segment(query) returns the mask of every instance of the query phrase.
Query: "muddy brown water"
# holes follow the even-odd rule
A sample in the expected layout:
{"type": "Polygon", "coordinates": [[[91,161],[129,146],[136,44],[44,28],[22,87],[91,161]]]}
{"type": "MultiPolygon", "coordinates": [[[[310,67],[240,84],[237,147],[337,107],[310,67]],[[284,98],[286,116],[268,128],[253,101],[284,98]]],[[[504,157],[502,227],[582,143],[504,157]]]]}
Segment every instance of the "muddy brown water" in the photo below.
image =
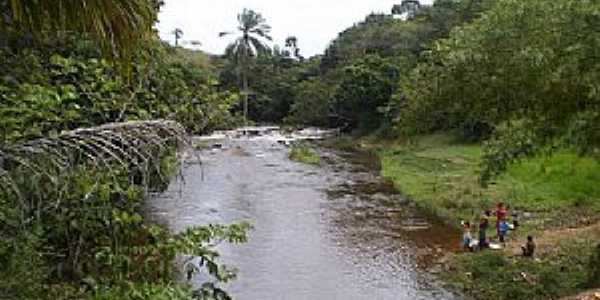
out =
{"type": "MultiPolygon", "coordinates": [[[[395,190],[392,184],[380,177],[376,158],[364,153],[350,153],[319,147],[318,151],[323,158],[320,167],[289,161],[289,147],[272,137],[257,136],[235,138],[219,137],[208,142],[221,145],[218,149],[198,150],[203,165],[189,162],[182,171],[183,177],[174,180],[166,193],[151,199],[147,206],[150,215],[176,232],[190,226],[243,221],[250,221],[254,228],[249,233],[249,242],[241,245],[220,245],[221,262],[239,269],[238,278],[224,287],[236,299],[457,299],[459,297],[447,291],[426,270],[432,266],[432,259],[446,251],[454,251],[458,243],[459,233],[420,211],[395,190]]],[[[200,276],[194,283],[198,284],[204,279],[200,276]]]]}

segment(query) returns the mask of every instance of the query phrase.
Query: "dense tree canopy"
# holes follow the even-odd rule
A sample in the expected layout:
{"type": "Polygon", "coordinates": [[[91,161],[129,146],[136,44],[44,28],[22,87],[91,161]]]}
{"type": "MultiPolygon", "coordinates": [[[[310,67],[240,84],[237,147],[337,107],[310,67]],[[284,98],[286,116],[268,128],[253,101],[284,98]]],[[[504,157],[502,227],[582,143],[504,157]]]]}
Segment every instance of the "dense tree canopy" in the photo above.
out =
{"type": "Polygon", "coordinates": [[[503,169],[507,162],[549,148],[574,147],[588,153],[594,153],[599,143],[598,83],[597,2],[583,1],[449,0],[438,0],[429,6],[406,1],[406,5],[393,8],[395,14],[411,14],[401,18],[385,14],[371,14],[363,21],[343,31],[327,48],[324,54],[300,64],[283,60],[277,51],[254,66],[251,73],[256,75],[254,89],[257,101],[252,118],[276,123],[285,114],[289,122],[335,126],[344,126],[348,129],[371,130],[384,126],[392,134],[414,134],[457,129],[466,139],[487,140],[486,177],[503,169]]]}
{"type": "Polygon", "coordinates": [[[437,41],[426,61],[416,68],[401,89],[408,100],[401,116],[400,127],[407,130],[413,129],[421,131],[459,128],[477,137],[485,137],[497,129],[507,131],[496,136],[504,141],[493,139],[496,147],[489,159],[503,167],[500,161],[510,160],[532,152],[544,145],[554,145],[561,142],[575,143],[579,149],[590,150],[599,145],[600,103],[600,77],[598,28],[600,24],[598,16],[600,5],[594,1],[525,1],[507,0],[498,2],[492,9],[471,24],[456,28],[449,38],[437,41]]]}
{"type": "Polygon", "coordinates": [[[233,273],[219,264],[211,244],[219,240],[244,241],[245,226],[206,226],[175,235],[145,220],[140,208],[148,192],[163,190],[178,166],[178,153],[186,143],[186,135],[236,126],[236,119],[229,110],[239,100],[237,94],[226,91],[220,92],[210,57],[202,52],[187,50],[160,42],[152,27],[156,19],[157,1],[0,1],[0,296],[12,299],[122,299],[163,297],[167,299],[224,299],[228,297],[215,283],[208,283],[197,291],[176,282],[175,255],[188,254],[204,258],[193,271],[206,270],[216,282],[232,279],[233,273]],[[147,121],[158,118],[171,120],[147,121]]]}
{"type": "MultiPolygon", "coordinates": [[[[203,264],[217,281],[227,281],[234,276],[215,261],[218,254],[205,245],[215,239],[245,240],[245,226],[199,228],[176,236],[144,222],[138,210],[145,191],[165,188],[162,179],[174,170],[173,158],[184,133],[200,134],[241,124],[238,112],[256,122],[343,128],[349,132],[390,134],[410,139],[415,135],[452,131],[460,133],[463,138],[485,144],[482,183],[504,171],[510,162],[538,153],[567,149],[599,159],[600,137],[600,2],[593,0],[437,0],[430,6],[407,0],[391,8],[390,14],[371,14],[334,38],[321,55],[304,59],[300,50],[302,41],[293,35],[271,47],[270,27],[260,13],[247,9],[239,14],[236,32],[222,32],[221,36],[237,34],[223,56],[217,57],[160,42],[153,27],[162,0],[32,1],[0,0],[0,225],[0,292],[11,291],[10,296],[25,298],[85,298],[91,291],[107,298],[123,298],[142,292],[173,298],[227,299],[227,295],[211,282],[195,293],[182,286],[170,289],[174,268],[158,262],[156,255],[171,264],[179,250],[203,257],[203,264]],[[163,128],[177,128],[176,136],[166,135],[163,128]],[[132,142],[120,138],[127,129],[132,142]],[[119,126],[102,124],[125,121],[119,126]],[[124,164],[123,158],[137,156],[124,164]],[[124,73],[121,61],[128,62],[124,73]]],[[[175,28],[175,44],[179,44],[183,32],[175,28]]]]}

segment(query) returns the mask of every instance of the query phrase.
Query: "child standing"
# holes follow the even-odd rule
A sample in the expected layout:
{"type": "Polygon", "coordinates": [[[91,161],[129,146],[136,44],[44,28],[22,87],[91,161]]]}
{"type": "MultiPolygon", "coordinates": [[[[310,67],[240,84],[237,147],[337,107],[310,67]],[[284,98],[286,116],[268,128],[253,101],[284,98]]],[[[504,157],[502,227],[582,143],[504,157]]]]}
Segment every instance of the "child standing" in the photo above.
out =
{"type": "Polygon", "coordinates": [[[471,246],[472,238],[471,231],[471,227],[470,222],[463,222],[463,241],[462,239],[464,249],[467,250],[467,249],[471,251],[472,250],[471,246]]]}
{"type": "Polygon", "coordinates": [[[506,219],[508,211],[507,210],[503,202],[499,202],[497,205],[496,212],[495,211],[496,217],[496,228],[498,237],[500,237],[500,226],[502,222],[506,219]]]}
{"type": "Polygon", "coordinates": [[[502,220],[499,226],[499,240],[501,243],[505,243],[505,237],[510,229],[510,227],[507,221],[506,220],[502,220]]]}
{"type": "Polygon", "coordinates": [[[489,227],[489,217],[491,213],[488,209],[481,218],[479,225],[479,249],[483,249],[488,247],[489,245],[487,239],[487,230],[489,227]]]}

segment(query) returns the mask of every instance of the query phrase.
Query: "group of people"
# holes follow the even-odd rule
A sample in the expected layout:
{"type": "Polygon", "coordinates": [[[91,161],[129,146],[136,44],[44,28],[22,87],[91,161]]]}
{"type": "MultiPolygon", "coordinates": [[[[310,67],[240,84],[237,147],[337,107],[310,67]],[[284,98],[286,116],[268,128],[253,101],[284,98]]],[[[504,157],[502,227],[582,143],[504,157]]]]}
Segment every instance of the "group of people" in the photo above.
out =
{"type": "MultiPolygon", "coordinates": [[[[488,238],[487,233],[490,226],[490,220],[492,213],[489,209],[483,213],[480,219],[478,227],[478,239],[474,240],[471,233],[472,227],[469,221],[463,221],[463,239],[462,243],[464,248],[470,251],[479,250],[492,247],[491,239],[488,238]]],[[[496,218],[495,229],[496,227],[496,235],[498,242],[503,246],[507,235],[510,230],[514,230],[520,225],[516,219],[511,225],[508,221],[508,208],[502,201],[496,205],[494,213],[496,218]]],[[[527,241],[521,248],[523,257],[533,257],[535,250],[535,243],[532,236],[528,236],[527,241]]],[[[496,244],[492,246],[501,248],[502,246],[496,244]]]]}

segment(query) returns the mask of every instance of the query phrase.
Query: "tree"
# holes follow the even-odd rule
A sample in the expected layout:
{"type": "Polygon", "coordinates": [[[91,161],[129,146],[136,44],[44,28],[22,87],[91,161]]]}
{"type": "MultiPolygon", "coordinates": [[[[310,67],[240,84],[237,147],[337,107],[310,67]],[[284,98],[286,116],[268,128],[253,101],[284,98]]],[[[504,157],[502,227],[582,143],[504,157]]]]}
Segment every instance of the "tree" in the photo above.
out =
{"type": "Polygon", "coordinates": [[[175,46],[178,46],[179,39],[181,39],[183,35],[183,31],[179,28],[176,28],[176,29],[172,31],[173,36],[174,34],[175,40],[175,46]]]}
{"type": "Polygon", "coordinates": [[[302,61],[304,58],[300,53],[300,49],[298,46],[298,41],[297,37],[293,36],[290,36],[286,38],[285,42],[285,46],[288,50],[289,48],[289,53],[293,56],[302,61]]]}
{"type": "Polygon", "coordinates": [[[420,8],[421,6],[419,0],[403,0],[400,5],[394,5],[392,9],[392,14],[395,15],[400,15],[407,14],[407,19],[410,20],[414,18],[416,14],[416,13],[420,8]]]}
{"type": "MultiPolygon", "coordinates": [[[[4,22],[11,27],[30,33],[35,38],[40,40],[52,34],[57,35],[70,31],[87,34],[99,44],[107,56],[123,58],[130,58],[138,47],[140,42],[154,34],[153,26],[157,18],[158,9],[163,2],[159,0],[107,0],[85,1],[57,0],[41,0],[37,1],[23,0],[13,0],[11,1],[0,1],[0,7],[7,7],[9,11],[3,14],[4,22]]],[[[6,28],[0,28],[1,34],[6,28]]]]}
{"type": "Polygon", "coordinates": [[[348,129],[371,130],[376,129],[381,126],[390,121],[385,118],[384,109],[387,106],[391,96],[395,90],[399,76],[399,66],[393,63],[388,59],[382,58],[376,55],[370,55],[352,65],[344,68],[341,77],[341,82],[335,94],[335,103],[333,107],[337,117],[340,121],[344,122],[348,129]]]}
{"type": "Polygon", "coordinates": [[[453,30],[448,38],[436,41],[424,62],[415,69],[400,89],[407,99],[400,117],[400,127],[417,132],[460,129],[467,137],[483,139],[491,137],[486,144],[484,179],[504,170],[507,163],[547,150],[553,151],[562,147],[573,147],[585,153],[597,153],[600,143],[600,83],[600,70],[597,57],[600,44],[598,29],[600,3],[593,1],[504,0],[496,3],[479,18],[453,30]]]}
{"type": "MultiPolygon", "coordinates": [[[[238,66],[242,81],[242,89],[244,100],[244,118],[247,122],[248,108],[248,69],[250,60],[261,54],[267,54],[271,51],[264,40],[272,41],[270,34],[271,27],[266,23],[266,19],[260,14],[252,10],[245,9],[237,17],[239,25],[237,29],[239,36],[226,48],[226,56],[232,59],[238,66]]],[[[221,37],[235,33],[233,32],[222,32],[218,35],[221,37]]]]}

